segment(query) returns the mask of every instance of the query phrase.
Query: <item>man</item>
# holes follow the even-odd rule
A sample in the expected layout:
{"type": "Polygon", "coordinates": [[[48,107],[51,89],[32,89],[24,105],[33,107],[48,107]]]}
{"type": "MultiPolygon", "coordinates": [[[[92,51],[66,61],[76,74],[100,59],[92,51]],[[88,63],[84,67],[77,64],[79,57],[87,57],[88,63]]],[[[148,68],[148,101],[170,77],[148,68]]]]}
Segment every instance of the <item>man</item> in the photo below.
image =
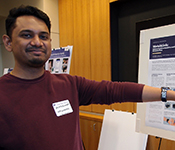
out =
{"type": "MultiPolygon", "coordinates": [[[[48,71],[45,71],[43,66],[50,56],[51,52],[50,25],[50,20],[46,14],[34,7],[28,6],[22,6],[11,10],[9,15],[6,20],[6,29],[7,35],[3,35],[3,40],[5,47],[8,51],[13,53],[15,61],[15,65],[12,72],[1,77],[0,80],[0,149],[35,150],[83,150],[79,126],[79,105],[86,105],[94,103],[99,104],[109,104],[117,102],[134,102],[161,101],[161,90],[158,88],[151,87],[140,84],[124,82],[122,83],[106,81],[99,82],[88,80],[82,77],[67,75],[69,74],[52,74],[48,71]]],[[[175,100],[175,92],[168,90],[163,100],[168,99],[175,100]]]]}

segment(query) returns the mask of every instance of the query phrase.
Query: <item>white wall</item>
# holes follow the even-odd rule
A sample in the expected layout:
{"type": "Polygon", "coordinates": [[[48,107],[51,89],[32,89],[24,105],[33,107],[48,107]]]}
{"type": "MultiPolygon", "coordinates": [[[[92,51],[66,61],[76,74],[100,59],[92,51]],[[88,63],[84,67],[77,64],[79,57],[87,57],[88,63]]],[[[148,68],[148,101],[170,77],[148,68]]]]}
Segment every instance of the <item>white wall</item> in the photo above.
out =
{"type": "Polygon", "coordinates": [[[58,0],[0,0],[0,76],[2,76],[4,68],[13,68],[14,64],[14,61],[12,53],[7,52],[4,47],[2,40],[2,36],[5,32],[5,19],[8,14],[9,10],[14,7],[17,7],[23,4],[26,5],[31,5],[37,7],[47,13],[51,20],[51,32],[52,44],[52,48],[56,48],[59,47],[59,35],[58,16],[58,0]]]}
{"type": "Polygon", "coordinates": [[[13,68],[14,64],[14,59],[12,53],[8,52],[5,48],[2,41],[2,36],[5,32],[5,27],[4,23],[6,18],[5,17],[1,17],[0,24],[0,34],[1,38],[0,43],[0,69],[1,67],[0,72],[0,77],[3,73],[3,69],[6,68],[13,68]]]}
{"type": "MultiPolygon", "coordinates": [[[[43,9],[43,0],[0,0],[0,16],[7,16],[10,9],[14,7],[17,7],[23,4],[24,5],[30,5],[38,7],[39,9],[43,9]]],[[[46,0],[49,1],[51,0],[46,0]]]]}
{"type": "MultiPolygon", "coordinates": [[[[3,63],[2,58],[2,48],[3,50],[2,38],[0,38],[0,77],[2,74],[3,63]]],[[[0,20],[0,37],[2,35],[5,29],[4,28],[4,24],[3,26],[4,23],[4,19],[6,18],[1,17],[0,20]]]]}
{"type": "Polygon", "coordinates": [[[51,20],[51,32],[52,44],[52,48],[58,48],[60,44],[59,43],[59,27],[58,12],[58,0],[43,0],[43,11],[47,13],[49,16],[51,20]]]}

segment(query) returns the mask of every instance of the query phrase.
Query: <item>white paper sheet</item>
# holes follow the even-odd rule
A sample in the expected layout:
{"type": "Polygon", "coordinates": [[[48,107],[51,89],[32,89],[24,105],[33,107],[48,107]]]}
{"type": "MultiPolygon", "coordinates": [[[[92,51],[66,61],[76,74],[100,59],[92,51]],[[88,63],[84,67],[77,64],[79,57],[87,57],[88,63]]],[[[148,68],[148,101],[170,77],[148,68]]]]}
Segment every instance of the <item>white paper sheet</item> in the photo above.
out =
{"type": "Polygon", "coordinates": [[[136,114],[132,114],[127,112],[118,111],[114,111],[110,110],[106,109],[108,110],[105,110],[104,118],[101,133],[98,148],[98,150],[145,150],[146,148],[147,139],[147,135],[145,134],[135,132],[136,120],[136,114]]]}

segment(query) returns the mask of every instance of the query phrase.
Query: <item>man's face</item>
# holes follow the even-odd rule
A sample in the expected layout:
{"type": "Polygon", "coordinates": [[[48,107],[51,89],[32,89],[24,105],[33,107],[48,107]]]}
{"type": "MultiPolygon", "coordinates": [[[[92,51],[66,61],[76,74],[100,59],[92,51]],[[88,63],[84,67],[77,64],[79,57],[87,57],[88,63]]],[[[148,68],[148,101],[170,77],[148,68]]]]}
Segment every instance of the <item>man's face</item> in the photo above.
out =
{"type": "Polygon", "coordinates": [[[21,16],[19,17],[18,17],[15,24],[17,26],[13,29],[12,33],[11,44],[11,49],[13,52],[15,60],[15,64],[18,65],[22,66],[39,67],[43,66],[47,60],[50,56],[51,52],[51,43],[50,34],[48,29],[45,23],[41,20],[35,17],[31,16],[21,16]]]}

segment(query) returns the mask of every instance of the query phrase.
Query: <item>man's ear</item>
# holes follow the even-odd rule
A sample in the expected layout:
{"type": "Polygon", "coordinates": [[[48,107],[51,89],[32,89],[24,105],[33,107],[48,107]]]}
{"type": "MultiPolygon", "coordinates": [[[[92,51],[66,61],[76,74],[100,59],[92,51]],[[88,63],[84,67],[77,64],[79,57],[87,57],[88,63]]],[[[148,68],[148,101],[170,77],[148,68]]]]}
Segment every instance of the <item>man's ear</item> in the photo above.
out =
{"type": "Polygon", "coordinates": [[[7,35],[3,35],[2,37],[4,45],[7,50],[7,51],[11,52],[12,50],[11,40],[9,36],[7,35]]]}

